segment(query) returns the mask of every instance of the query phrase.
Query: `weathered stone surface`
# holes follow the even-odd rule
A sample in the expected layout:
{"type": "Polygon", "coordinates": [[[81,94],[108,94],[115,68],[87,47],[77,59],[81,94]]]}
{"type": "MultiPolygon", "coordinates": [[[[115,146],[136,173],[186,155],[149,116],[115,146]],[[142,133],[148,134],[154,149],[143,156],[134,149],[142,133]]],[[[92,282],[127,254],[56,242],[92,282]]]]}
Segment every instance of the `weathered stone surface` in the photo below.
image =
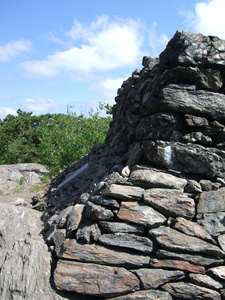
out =
{"type": "Polygon", "coordinates": [[[144,155],[147,160],[157,165],[164,166],[168,168],[189,173],[197,174],[201,174],[210,177],[208,178],[221,177],[225,177],[225,151],[219,150],[215,148],[206,148],[200,145],[189,143],[191,144],[184,144],[177,142],[170,143],[163,141],[146,141],[143,145],[144,155]]]}
{"type": "Polygon", "coordinates": [[[66,223],[67,230],[67,234],[71,234],[73,231],[77,229],[81,221],[85,206],[82,204],[76,204],[72,209],[67,218],[67,225],[66,223]]]}
{"type": "Polygon", "coordinates": [[[187,186],[186,184],[184,191],[187,193],[194,193],[194,194],[198,193],[198,194],[202,192],[202,188],[200,184],[201,183],[196,182],[198,181],[192,180],[189,179],[187,182],[187,186]]]}
{"type": "Polygon", "coordinates": [[[206,91],[200,90],[196,91],[192,91],[183,89],[176,89],[174,85],[170,85],[163,89],[161,94],[161,98],[159,104],[160,109],[165,111],[169,111],[177,113],[205,115],[209,117],[213,118],[219,121],[223,121],[225,110],[225,95],[217,93],[206,91]]]}
{"type": "Polygon", "coordinates": [[[219,213],[214,213],[198,214],[197,217],[197,223],[201,225],[206,231],[214,237],[224,233],[225,231],[225,221],[224,223],[225,217],[225,212],[217,212],[219,213]]]}
{"type": "Polygon", "coordinates": [[[145,290],[150,289],[154,289],[160,286],[161,285],[171,281],[177,281],[182,279],[185,277],[185,273],[182,271],[175,271],[162,269],[158,269],[142,268],[143,269],[139,269],[132,271],[135,275],[137,275],[140,280],[141,284],[141,288],[145,290]]]}
{"type": "Polygon", "coordinates": [[[153,171],[149,169],[138,169],[133,171],[132,171],[129,179],[133,184],[138,185],[146,189],[149,188],[163,188],[174,189],[183,190],[183,189],[187,183],[186,179],[179,178],[170,174],[162,172],[159,172],[153,171]]]}
{"type": "Polygon", "coordinates": [[[192,283],[202,286],[203,286],[207,288],[215,289],[219,289],[223,288],[223,285],[219,282],[215,280],[209,276],[208,275],[196,274],[189,274],[189,278],[191,279],[192,283]]]}
{"type": "Polygon", "coordinates": [[[0,288],[0,298],[5,300],[8,299],[29,299],[38,300],[42,299],[46,300],[51,299],[56,300],[63,299],[53,291],[50,285],[49,281],[51,270],[51,256],[47,246],[39,233],[42,229],[42,225],[40,221],[41,213],[26,207],[21,207],[10,204],[1,204],[0,205],[0,288]]]}
{"type": "Polygon", "coordinates": [[[101,265],[86,263],[81,263],[73,261],[59,260],[54,275],[54,281],[56,288],[60,290],[73,291],[83,294],[87,295],[91,295],[104,297],[117,296],[134,291],[139,290],[139,281],[135,275],[123,268],[105,266],[101,265]]]}
{"type": "Polygon", "coordinates": [[[86,205],[85,216],[90,220],[109,220],[113,219],[114,215],[112,211],[103,207],[99,205],[96,205],[88,201],[86,205]]]}
{"type": "Polygon", "coordinates": [[[195,264],[207,267],[210,266],[219,265],[223,264],[223,260],[224,259],[211,256],[200,254],[196,254],[194,253],[190,254],[186,253],[182,253],[172,252],[164,250],[160,249],[162,250],[158,250],[156,253],[157,258],[170,259],[184,260],[189,262],[195,264]]]}
{"type": "Polygon", "coordinates": [[[213,276],[220,279],[224,280],[225,278],[225,266],[216,266],[218,267],[213,267],[207,270],[207,274],[211,276],[213,276]]]}
{"type": "Polygon", "coordinates": [[[172,298],[169,293],[160,290],[156,290],[152,289],[153,290],[148,290],[135,292],[127,295],[114,298],[110,298],[110,300],[158,300],[156,299],[165,300],[172,300],[172,298]]]}
{"type": "Polygon", "coordinates": [[[106,198],[96,195],[98,196],[92,196],[90,197],[90,201],[98,205],[99,205],[105,206],[113,209],[117,209],[121,206],[119,204],[116,200],[108,198],[106,198]]]}
{"type": "Polygon", "coordinates": [[[182,140],[187,143],[196,143],[204,146],[208,146],[212,145],[212,138],[204,135],[202,132],[191,132],[193,133],[186,134],[186,135],[182,137],[182,140]]]}
{"type": "Polygon", "coordinates": [[[194,34],[190,32],[184,31],[177,31],[174,36],[169,42],[166,48],[160,55],[160,63],[166,64],[171,66],[182,65],[186,65],[206,67],[210,65],[217,66],[222,68],[225,64],[225,42],[217,37],[213,36],[205,36],[201,34],[194,34]]]}
{"type": "Polygon", "coordinates": [[[112,184],[106,188],[103,193],[104,196],[110,197],[122,200],[142,200],[144,192],[144,189],[143,189],[139,187],[131,186],[120,185],[114,184],[112,184]]]}
{"type": "Polygon", "coordinates": [[[99,242],[105,245],[110,246],[115,246],[119,247],[132,249],[146,253],[151,253],[153,250],[153,244],[151,240],[149,238],[140,236],[134,234],[122,233],[118,233],[114,234],[104,234],[99,238],[99,242]]]}
{"type": "MultiPolygon", "coordinates": [[[[53,221],[52,224],[57,226],[57,228],[64,228],[66,227],[66,223],[69,216],[69,215],[73,209],[73,207],[71,206],[66,207],[64,210],[63,209],[60,213],[53,221]]],[[[71,222],[72,220],[72,216],[70,216],[71,218],[71,222]]],[[[71,224],[72,226],[72,221],[71,224]]]]}
{"type": "Polygon", "coordinates": [[[79,242],[84,243],[90,243],[94,241],[98,241],[99,237],[101,236],[101,232],[97,224],[89,221],[86,221],[80,225],[76,233],[76,238],[79,242]]]}
{"type": "Polygon", "coordinates": [[[131,201],[133,202],[123,202],[121,203],[121,207],[117,215],[118,219],[138,224],[147,226],[149,227],[159,225],[165,223],[166,219],[163,215],[156,211],[152,208],[148,206],[142,204],[135,201],[131,201]]]}
{"type": "Polygon", "coordinates": [[[135,131],[136,139],[139,140],[166,140],[170,141],[174,133],[174,131],[179,131],[183,128],[183,124],[182,120],[179,115],[168,113],[160,113],[141,119],[141,121],[135,131]]]}
{"type": "Polygon", "coordinates": [[[131,224],[120,222],[116,222],[100,221],[99,224],[100,226],[109,232],[114,233],[129,233],[144,234],[145,229],[144,226],[135,224],[131,224]]]}
{"type": "Polygon", "coordinates": [[[182,216],[187,218],[191,218],[194,217],[195,213],[195,204],[194,200],[178,190],[172,189],[153,188],[153,189],[146,190],[145,194],[144,195],[144,202],[153,207],[163,214],[168,217],[171,216],[182,216]]]}
{"type": "Polygon", "coordinates": [[[189,114],[185,114],[185,123],[187,126],[199,128],[208,126],[209,124],[208,120],[205,118],[197,116],[194,116],[189,114]]]}
{"type": "Polygon", "coordinates": [[[172,283],[167,283],[161,287],[172,295],[172,297],[176,297],[179,299],[202,299],[217,300],[221,300],[220,294],[217,291],[203,287],[190,283],[179,282],[176,282],[172,283]]]}
{"type": "Polygon", "coordinates": [[[130,253],[121,249],[112,249],[102,246],[94,244],[80,244],[76,242],[73,238],[72,240],[66,240],[61,249],[59,256],[60,258],[75,260],[81,262],[102,264],[118,266],[135,267],[145,266],[149,264],[149,257],[143,255],[130,253]]]}
{"type": "Polygon", "coordinates": [[[219,235],[218,238],[218,242],[222,250],[225,251],[225,234],[221,234],[223,235],[219,235]]]}
{"type": "Polygon", "coordinates": [[[196,223],[181,217],[178,217],[175,222],[174,226],[172,227],[186,234],[200,238],[211,242],[215,244],[215,240],[211,237],[211,235],[205,231],[203,227],[196,223]]]}
{"type": "Polygon", "coordinates": [[[157,241],[160,245],[161,246],[166,249],[178,251],[200,253],[198,252],[205,254],[209,254],[221,257],[225,256],[225,253],[220,249],[216,246],[202,240],[196,237],[189,236],[171,228],[163,226],[161,226],[158,228],[152,229],[149,231],[150,235],[155,237],[157,241]]]}
{"type": "Polygon", "coordinates": [[[197,212],[198,214],[205,213],[225,212],[225,188],[221,188],[220,190],[214,191],[205,192],[201,193],[199,201],[197,207],[197,212]]]}
{"type": "Polygon", "coordinates": [[[180,270],[192,273],[197,273],[204,274],[205,272],[205,268],[199,265],[195,265],[183,260],[178,260],[168,259],[164,260],[152,259],[150,261],[150,266],[157,268],[172,269],[180,270]]]}

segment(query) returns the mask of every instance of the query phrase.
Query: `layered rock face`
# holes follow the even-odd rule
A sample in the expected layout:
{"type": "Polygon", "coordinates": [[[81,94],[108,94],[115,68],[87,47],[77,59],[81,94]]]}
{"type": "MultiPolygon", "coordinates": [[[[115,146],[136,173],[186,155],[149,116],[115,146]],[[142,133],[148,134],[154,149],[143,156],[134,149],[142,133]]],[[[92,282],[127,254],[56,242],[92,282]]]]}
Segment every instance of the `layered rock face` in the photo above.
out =
{"type": "Polygon", "coordinates": [[[48,198],[49,210],[45,215],[46,241],[50,244],[57,258],[57,262],[53,277],[55,288],[60,291],[69,291],[73,295],[84,294],[90,299],[169,299],[225,299],[225,173],[225,42],[215,37],[207,37],[200,34],[178,31],[158,59],[143,57],[143,69],[134,71],[131,77],[124,82],[119,90],[113,110],[113,119],[105,144],[96,146],[89,155],[64,171],[54,181],[48,198]]]}

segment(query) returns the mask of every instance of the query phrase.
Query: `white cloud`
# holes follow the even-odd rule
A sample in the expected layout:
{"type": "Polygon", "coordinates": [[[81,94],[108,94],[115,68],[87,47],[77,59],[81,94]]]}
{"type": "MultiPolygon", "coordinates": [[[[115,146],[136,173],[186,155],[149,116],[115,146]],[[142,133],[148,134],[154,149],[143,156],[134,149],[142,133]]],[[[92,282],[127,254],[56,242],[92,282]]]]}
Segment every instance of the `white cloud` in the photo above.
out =
{"type": "Polygon", "coordinates": [[[0,46],[0,62],[7,62],[19,56],[24,52],[28,52],[31,48],[31,43],[29,40],[21,39],[19,40],[13,41],[4,45],[0,46]]]}
{"type": "Polygon", "coordinates": [[[74,79],[83,79],[83,77],[89,78],[89,76],[93,76],[97,72],[108,71],[118,68],[135,66],[142,56],[141,47],[143,42],[140,23],[131,19],[127,20],[118,20],[110,22],[107,17],[99,17],[96,21],[86,26],[77,21],[74,24],[70,31],[65,34],[74,40],[74,46],[67,50],[55,52],[54,54],[50,55],[44,60],[38,60],[28,61],[20,64],[20,68],[29,76],[56,76],[64,74],[69,74],[74,79]],[[81,44],[76,45],[77,39],[82,40],[81,44]]]}
{"type": "Polygon", "coordinates": [[[51,112],[51,109],[58,107],[58,104],[54,101],[50,99],[46,99],[39,97],[38,97],[34,99],[27,99],[21,104],[24,110],[25,109],[31,111],[35,113],[36,112],[45,112],[46,114],[46,111],[51,112]]]}
{"type": "Polygon", "coordinates": [[[193,30],[194,32],[201,33],[205,35],[214,35],[219,37],[225,39],[225,30],[224,32],[225,24],[224,12],[225,10],[225,0],[211,0],[207,1],[203,1],[195,3],[195,11],[193,12],[189,11],[185,12],[186,11],[180,12],[185,18],[189,30],[193,30]]]}
{"type": "Polygon", "coordinates": [[[102,94],[106,96],[108,98],[115,98],[116,94],[117,96],[117,91],[121,86],[124,80],[129,76],[125,76],[127,77],[113,79],[109,77],[100,81],[97,83],[92,85],[91,88],[92,89],[98,91],[102,94]]]}
{"type": "Polygon", "coordinates": [[[162,33],[160,36],[157,32],[157,23],[155,22],[154,21],[150,27],[149,34],[149,42],[151,49],[151,56],[158,57],[160,53],[164,50],[169,40],[169,39],[165,33],[162,33]]]}
{"type": "Polygon", "coordinates": [[[5,107],[0,107],[0,119],[2,119],[2,120],[9,114],[13,115],[17,115],[17,111],[11,108],[5,107]]]}

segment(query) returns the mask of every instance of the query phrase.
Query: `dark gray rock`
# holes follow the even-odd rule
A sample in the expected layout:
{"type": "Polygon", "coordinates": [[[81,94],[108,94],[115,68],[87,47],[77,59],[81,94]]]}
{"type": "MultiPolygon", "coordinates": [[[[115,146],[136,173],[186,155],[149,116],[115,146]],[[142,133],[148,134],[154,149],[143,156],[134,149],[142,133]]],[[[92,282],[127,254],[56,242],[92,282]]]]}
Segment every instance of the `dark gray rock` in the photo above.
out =
{"type": "Polygon", "coordinates": [[[146,191],[144,195],[144,203],[145,203],[153,207],[158,211],[168,217],[173,216],[180,216],[188,218],[193,218],[195,214],[195,204],[194,200],[183,193],[181,191],[173,189],[152,188],[147,190],[146,191]]]}
{"type": "Polygon", "coordinates": [[[168,227],[162,226],[158,227],[160,228],[151,229],[149,232],[151,236],[155,237],[158,243],[165,249],[177,251],[189,252],[194,253],[208,254],[216,256],[223,257],[225,256],[225,253],[218,247],[202,240],[196,237],[194,237],[190,236],[168,227]]]}
{"type": "Polygon", "coordinates": [[[139,168],[139,169],[132,171],[130,175],[129,180],[135,185],[141,186],[142,187],[146,189],[151,188],[168,188],[173,189],[184,190],[183,189],[187,183],[187,179],[179,178],[170,174],[163,172],[158,171],[154,171],[150,169],[139,168]]]}
{"type": "Polygon", "coordinates": [[[141,284],[141,288],[145,290],[150,289],[155,289],[164,284],[168,282],[181,280],[185,277],[185,273],[182,271],[176,271],[160,269],[142,268],[143,269],[139,269],[132,271],[135,275],[137,275],[140,280],[141,284]]]}
{"type": "Polygon", "coordinates": [[[164,250],[160,249],[162,250],[158,250],[156,253],[157,258],[183,260],[187,261],[191,263],[207,267],[210,266],[219,265],[223,264],[223,260],[224,259],[213,256],[211,256],[203,254],[191,253],[193,254],[187,253],[183,253],[173,252],[164,250]]]}
{"type": "Polygon", "coordinates": [[[90,220],[109,220],[113,219],[114,215],[112,211],[103,207],[99,205],[96,205],[89,201],[88,201],[85,208],[85,216],[90,220]]]}
{"type": "Polygon", "coordinates": [[[172,298],[169,293],[160,290],[150,289],[152,290],[147,290],[135,292],[130,294],[114,298],[109,298],[112,300],[158,300],[156,299],[164,300],[172,300],[172,298]]]}
{"type": "Polygon", "coordinates": [[[130,253],[121,249],[111,248],[106,247],[94,244],[79,244],[73,239],[69,240],[66,240],[59,254],[59,257],[64,259],[75,260],[81,262],[101,264],[118,266],[131,267],[136,267],[147,266],[149,263],[149,258],[150,257],[138,254],[130,253]]]}
{"type": "Polygon", "coordinates": [[[200,115],[200,116],[205,115],[211,118],[215,119],[219,121],[224,121],[225,103],[225,95],[222,94],[199,90],[200,91],[190,91],[186,89],[177,89],[174,85],[170,85],[163,89],[161,95],[159,103],[159,109],[165,111],[169,111],[177,113],[200,115]]]}
{"type": "Polygon", "coordinates": [[[223,288],[223,285],[219,282],[215,280],[209,276],[208,275],[196,274],[189,274],[189,277],[192,283],[208,288],[214,289],[218,289],[216,290],[223,288]]]}
{"type": "Polygon", "coordinates": [[[217,37],[211,36],[205,36],[201,34],[194,34],[190,32],[184,31],[177,31],[173,38],[171,39],[166,48],[160,55],[160,63],[172,66],[182,65],[187,66],[199,66],[203,67],[212,66],[217,66],[217,68],[224,68],[225,62],[225,42],[217,37]]]}
{"type": "Polygon", "coordinates": [[[151,253],[153,250],[153,244],[151,240],[145,237],[139,236],[134,234],[122,233],[118,233],[114,234],[104,234],[99,238],[99,242],[107,246],[114,246],[119,247],[132,249],[143,252],[144,253],[151,253]]]}
{"type": "Polygon", "coordinates": [[[206,176],[210,178],[221,177],[225,177],[225,152],[214,148],[206,148],[200,145],[192,144],[193,143],[185,144],[175,142],[171,143],[162,141],[158,141],[154,142],[150,141],[146,141],[144,144],[144,156],[148,161],[157,165],[167,167],[167,168],[194,174],[200,174],[206,176]]]}
{"type": "Polygon", "coordinates": [[[179,282],[176,282],[172,283],[168,283],[162,286],[163,289],[168,292],[173,296],[171,297],[175,297],[179,299],[202,299],[217,300],[221,300],[221,296],[220,295],[217,291],[203,287],[190,283],[179,282]]]}
{"type": "Polygon", "coordinates": [[[111,184],[103,191],[103,195],[109,197],[122,200],[142,200],[144,192],[144,189],[140,188],[141,187],[129,186],[121,185],[111,184]]]}
{"type": "Polygon", "coordinates": [[[139,281],[135,275],[123,268],[104,266],[105,265],[90,264],[86,263],[86,264],[73,261],[65,260],[59,260],[54,275],[54,282],[57,289],[76,292],[87,295],[91,295],[104,297],[117,296],[134,291],[139,290],[139,281]]]}
{"type": "Polygon", "coordinates": [[[216,213],[212,213],[198,214],[197,217],[197,223],[202,226],[205,230],[206,231],[214,237],[224,233],[225,231],[225,212],[220,212],[216,213]]]}
{"type": "Polygon", "coordinates": [[[199,201],[197,205],[197,212],[198,214],[205,213],[213,213],[224,212],[225,210],[225,188],[221,188],[220,190],[214,191],[205,192],[201,193],[199,201]]]}
{"type": "Polygon", "coordinates": [[[100,226],[109,232],[114,233],[129,233],[144,234],[145,230],[144,226],[139,225],[135,224],[130,224],[122,222],[116,222],[100,221],[99,224],[100,226]]]}
{"type": "Polygon", "coordinates": [[[123,202],[121,203],[121,207],[117,215],[117,218],[124,221],[138,224],[139,225],[144,225],[148,227],[150,227],[160,225],[165,223],[166,219],[163,215],[156,211],[152,208],[148,206],[142,204],[135,201],[131,201],[133,202],[123,202]]]}

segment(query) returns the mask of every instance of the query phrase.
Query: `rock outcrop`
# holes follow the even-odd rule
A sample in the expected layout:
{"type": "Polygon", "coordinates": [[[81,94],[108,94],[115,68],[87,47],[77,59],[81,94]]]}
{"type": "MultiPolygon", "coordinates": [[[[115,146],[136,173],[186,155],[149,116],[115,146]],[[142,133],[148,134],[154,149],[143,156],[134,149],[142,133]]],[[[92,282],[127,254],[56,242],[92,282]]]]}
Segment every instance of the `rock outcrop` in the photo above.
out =
{"type": "Polygon", "coordinates": [[[225,85],[225,42],[215,37],[178,31],[158,58],[143,57],[143,69],[134,71],[131,77],[124,81],[115,99],[117,104],[113,107],[113,119],[104,145],[95,146],[90,154],[66,169],[53,181],[47,200],[49,208],[44,217],[46,233],[46,241],[50,244],[57,261],[53,276],[55,290],[88,295],[89,299],[105,298],[118,299],[225,299],[225,268],[224,264],[225,254],[225,85]]]}

